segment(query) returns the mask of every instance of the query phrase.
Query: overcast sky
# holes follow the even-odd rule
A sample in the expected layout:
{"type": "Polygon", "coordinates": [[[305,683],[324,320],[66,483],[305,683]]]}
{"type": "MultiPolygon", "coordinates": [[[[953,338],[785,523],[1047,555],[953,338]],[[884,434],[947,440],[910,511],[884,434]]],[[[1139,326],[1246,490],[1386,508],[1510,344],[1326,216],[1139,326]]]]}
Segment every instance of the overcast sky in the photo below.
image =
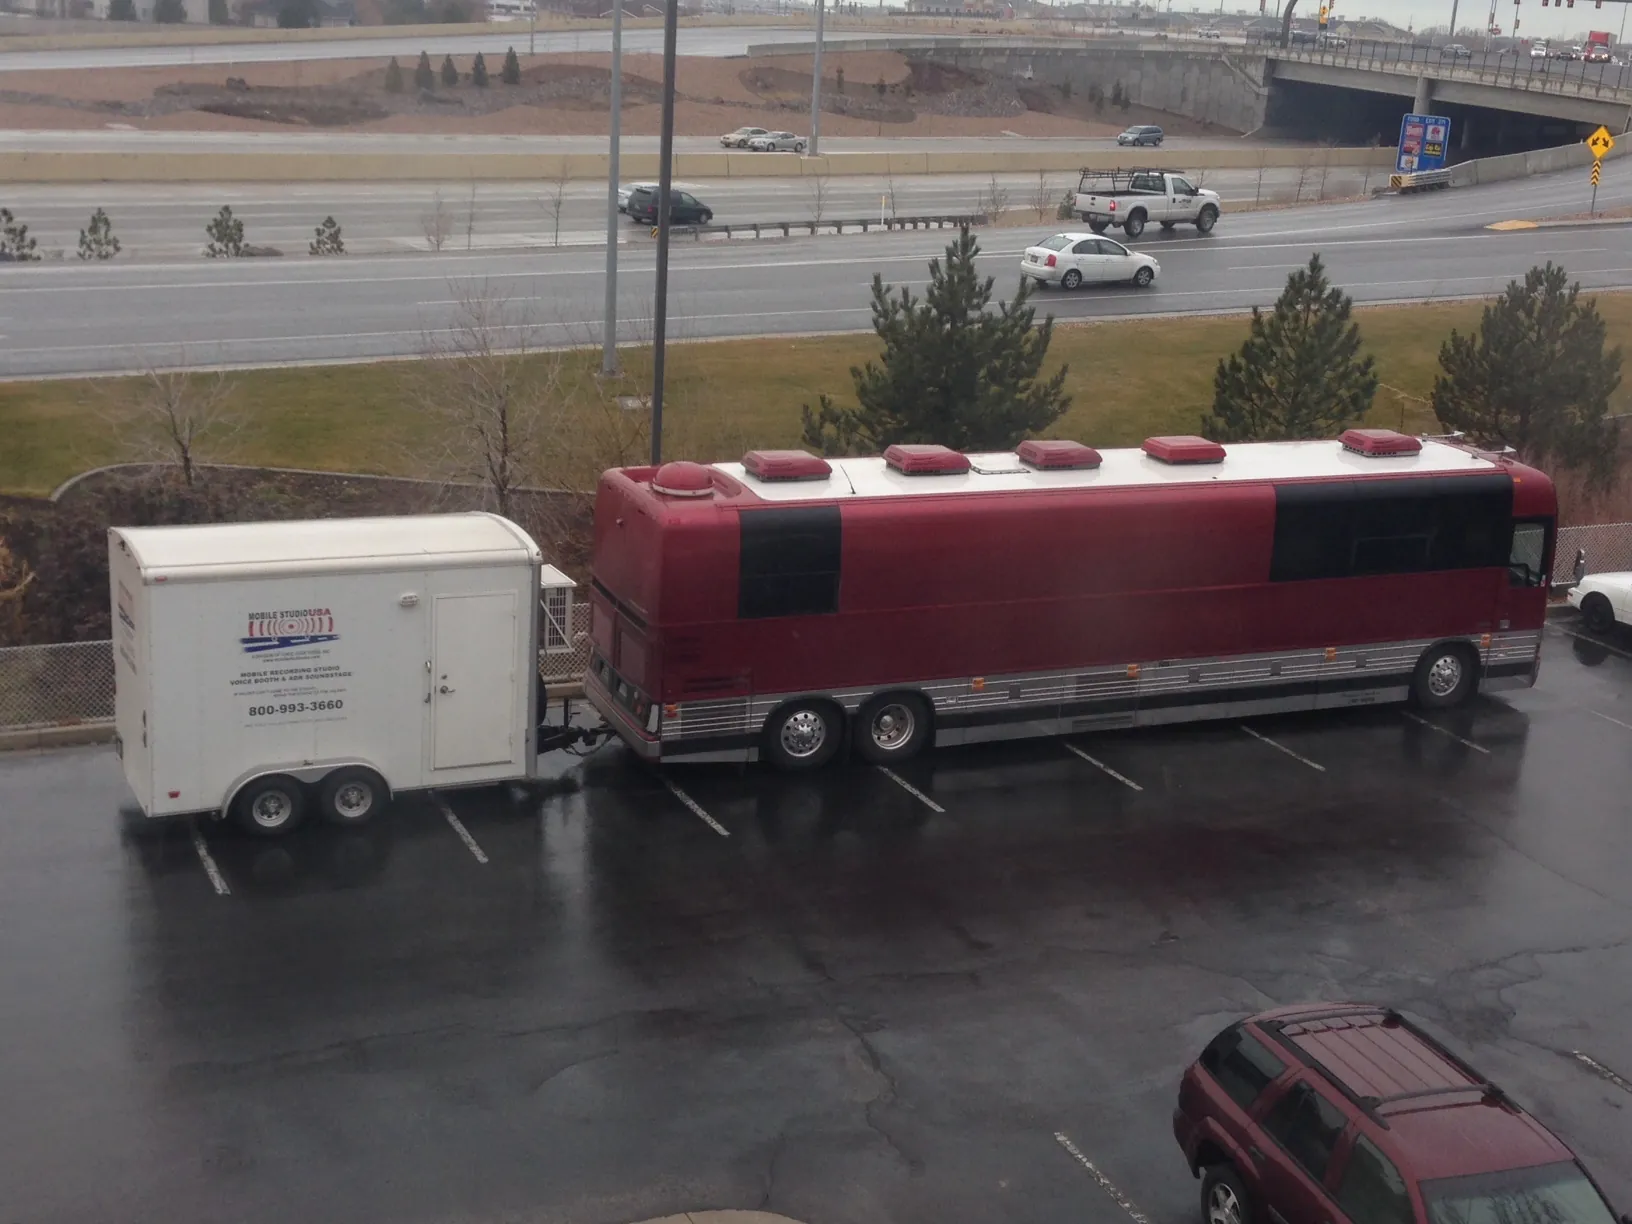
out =
{"type": "MultiPolygon", "coordinates": [[[[1574,8],[1541,7],[1540,0],[1524,0],[1516,11],[1511,0],[1497,0],[1495,20],[1505,34],[1511,33],[1515,11],[1520,16],[1520,37],[1583,37],[1589,29],[1607,30],[1618,39],[1625,11],[1631,6],[1618,0],[1605,0],[1602,10],[1594,8],[1594,0],[1576,0],[1574,8]]],[[[1334,15],[1337,20],[1378,17],[1403,27],[1409,22],[1416,31],[1435,26],[1444,27],[1451,21],[1452,0],[1338,0],[1334,15]]],[[[1460,0],[1455,17],[1459,30],[1482,29],[1490,13],[1490,0],[1460,0]]],[[[1318,14],[1319,0],[1300,0],[1296,11],[1299,17],[1318,14]]],[[[1241,9],[1237,0],[1225,0],[1226,12],[1258,11],[1241,9]]],[[[1279,0],[1268,0],[1268,9],[1278,9],[1279,0]]],[[[1209,11],[1203,4],[1199,11],[1209,11]]]]}

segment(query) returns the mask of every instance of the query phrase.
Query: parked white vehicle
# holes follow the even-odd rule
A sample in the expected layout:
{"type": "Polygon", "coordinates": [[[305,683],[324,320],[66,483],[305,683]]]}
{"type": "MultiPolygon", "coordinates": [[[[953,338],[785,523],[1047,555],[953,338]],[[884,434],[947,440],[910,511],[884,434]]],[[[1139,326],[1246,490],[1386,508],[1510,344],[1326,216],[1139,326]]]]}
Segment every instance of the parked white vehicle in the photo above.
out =
{"type": "Polygon", "coordinates": [[[792,132],[784,131],[773,131],[760,136],[752,137],[748,143],[749,150],[758,152],[779,151],[789,151],[804,153],[806,146],[806,140],[792,132]]]}
{"type": "Polygon", "coordinates": [[[230,815],[255,835],[277,835],[294,828],[312,805],[334,824],[357,825],[373,816],[402,790],[530,780],[542,746],[561,746],[577,733],[551,733],[540,721],[539,653],[570,651],[572,580],[543,562],[538,547],[518,526],[494,514],[447,515],[109,529],[109,550],[114,652],[116,744],[126,778],[145,816],[230,815]]]}
{"type": "Polygon", "coordinates": [[[1149,223],[1159,223],[1165,231],[1179,224],[1194,224],[1201,234],[1212,232],[1221,212],[1219,193],[1196,187],[1180,174],[1151,169],[1102,171],[1088,170],[1082,171],[1075,202],[1077,212],[1097,235],[1112,227],[1121,227],[1128,238],[1138,238],[1149,223]]]}
{"type": "Polygon", "coordinates": [[[747,149],[752,139],[769,135],[768,130],[760,127],[744,126],[723,135],[719,139],[722,147],[729,148],[747,149]]]}
{"type": "Polygon", "coordinates": [[[1617,624],[1632,624],[1632,572],[1607,572],[1584,576],[1567,593],[1567,602],[1580,611],[1584,622],[1590,630],[1600,633],[1608,632],[1617,624]]]}
{"type": "Polygon", "coordinates": [[[1151,256],[1133,251],[1113,240],[1085,233],[1066,233],[1055,235],[1027,249],[1022,258],[1021,273],[1043,285],[1072,290],[1091,283],[1131,283],[1142,288],[1151,284],[1159,274],[1159,262],[1151,256]]]}

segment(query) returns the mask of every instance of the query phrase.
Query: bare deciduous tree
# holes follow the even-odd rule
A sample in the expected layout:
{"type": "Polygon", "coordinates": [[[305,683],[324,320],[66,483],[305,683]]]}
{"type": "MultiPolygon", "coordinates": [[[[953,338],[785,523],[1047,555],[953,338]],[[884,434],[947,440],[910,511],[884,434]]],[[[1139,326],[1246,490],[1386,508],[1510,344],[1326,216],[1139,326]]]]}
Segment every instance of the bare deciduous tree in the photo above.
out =
{"type": "Polygon", "coordinates": [[[421,226],[428,245],[432,251],[441,252],[452,231],[452,218],[438,190],[434,195],[431,210],[421,216],[421,226]]]}
{"type": "Polygon", "coordinates": [[[23,608],[24,597],[35,577],[25,561],[8,548],[4,539],[0,539],[0,646],[22,644],[27,621],[23,608]]]}
{"type": "Polygon", "coordinates": [[[477,186],[474,180],[472,180],[466,209],[465,226],[466,248],[469,252],[473,246],[473,238],[476,220],[477,186]]]}
{"type": "Polygon", "coordinates": [[[1055,209],[1056,203],[1052,186],[1045,171],[1039,171],[1033,190],[1031,203],[1036,212],[1039,221],[1046,220],[1055,209]]]}
{"type": "Polygon", "coordinates": [[[173,370],[161,371],[151,367],[137,381],[116,383],[105,413],[109,425],[132,460],[173,465],[189,488],[196,483],[199,464],[224,456],[232,439],[242,431],[247,421],[233,400],[235,385],[224,372],[202,373],[173,370]]]}
{"type": "Polygon", "coordinates": [[[997,223],[1009,206],[1011,197],[1009,190],[992,174],[987,185],[977,202],[977,211],[984,213],[993,224],[997,223]]]}
{"type": "Polygon", "coordinates": [[[812,214],[812,219],[818,226],[822,223],[826,213],[829,196],[830,180],[826,172],[806,178],[806,186],[812,214]]]}
{"type": "Polygon", "coordinates": [[[559,160],[556,173],[550,181],[549,191],[540,201],[541,206],[552,225],[552,245],[559,248],[560,240],[561,219],[564,207],[566,186],[569,180],[566,159],[563,155],[559,160]]]}

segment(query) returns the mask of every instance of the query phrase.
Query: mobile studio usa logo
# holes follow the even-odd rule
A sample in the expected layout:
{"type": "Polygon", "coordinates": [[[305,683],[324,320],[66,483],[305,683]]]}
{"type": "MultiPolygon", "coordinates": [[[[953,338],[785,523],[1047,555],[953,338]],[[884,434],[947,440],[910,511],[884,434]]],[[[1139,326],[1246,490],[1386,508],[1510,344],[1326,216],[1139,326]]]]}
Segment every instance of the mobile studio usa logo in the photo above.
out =
{"type": "Polygon", "coordinates": [[[332,612],[326,608],[249,613],[247,635],[240,640],[245,653],[256,654],[307,646],[339,640],[332,612]]]}

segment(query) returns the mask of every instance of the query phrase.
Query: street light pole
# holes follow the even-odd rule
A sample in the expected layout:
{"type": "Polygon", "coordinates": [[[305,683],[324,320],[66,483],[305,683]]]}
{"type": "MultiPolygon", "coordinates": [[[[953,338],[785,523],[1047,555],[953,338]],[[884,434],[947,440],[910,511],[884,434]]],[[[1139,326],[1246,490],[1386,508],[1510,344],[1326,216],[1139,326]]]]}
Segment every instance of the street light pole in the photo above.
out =
{"type": "Polygon", "coordinates": [[[651,399],[651,461],[654,466],[662,462],[662,417],[664,390],[668,272],[671,222],[672,155],[673,151],[678,0],[665,0],[663,58],[664,86],[660,134],[657,243],[653,327],[653,385],[651,399]]]}
{"type": "Polygon", "coordinates": [[[1456,27],[1458,12],[1459,0],[1453,0],[1451,19],[1449,34],[1449,39],[1454,42],[1456,38],[1456,27]]]}
{"type": "Polygon", "coordinates": [[[621,45],[623,0],[613,0],[612,48],[610,74],[610,139],[609,143],[605,298],[603,312],[603,346],[601,371],[604,376],[615,376],[619,371],[617,346],[618,196],[620,169],[621,108],[621,45]]]}
{"type": "Polygon", "coordinates": [[[814,56],[809,152],[812,157],[819,155],[820,122],[820,107],[825,7],[824,0],[816,0],[816,40],[814,56]]]}
{"type": "Polygon", "coordinates": [[[535,53],[537,0],[531,0],[529,7],[529,17],[530,21],[529,32],[529,55],[531,56],[535,53]]]}

